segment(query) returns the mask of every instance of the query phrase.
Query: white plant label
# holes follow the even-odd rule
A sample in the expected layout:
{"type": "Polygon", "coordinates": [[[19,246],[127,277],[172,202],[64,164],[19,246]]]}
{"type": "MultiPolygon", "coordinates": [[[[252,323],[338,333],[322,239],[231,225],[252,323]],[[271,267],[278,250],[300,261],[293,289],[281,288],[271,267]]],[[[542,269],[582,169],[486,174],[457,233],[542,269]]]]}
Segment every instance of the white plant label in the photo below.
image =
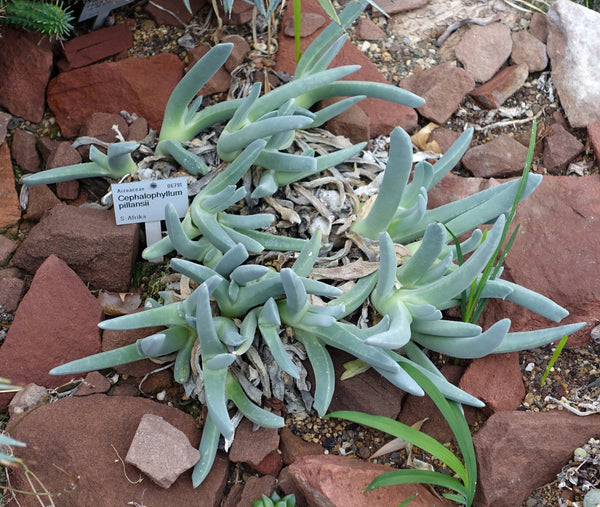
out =
{"type": "Polygon", "coordinates": [[[111,185],[114,211],[117,225],[159,221],[165,219],[165,205],[170,202],[174,205],[180,218],[185,216],[189,205],[188,200],[187,181],[185,177],[160,180],[148,180],[111,185]]]}

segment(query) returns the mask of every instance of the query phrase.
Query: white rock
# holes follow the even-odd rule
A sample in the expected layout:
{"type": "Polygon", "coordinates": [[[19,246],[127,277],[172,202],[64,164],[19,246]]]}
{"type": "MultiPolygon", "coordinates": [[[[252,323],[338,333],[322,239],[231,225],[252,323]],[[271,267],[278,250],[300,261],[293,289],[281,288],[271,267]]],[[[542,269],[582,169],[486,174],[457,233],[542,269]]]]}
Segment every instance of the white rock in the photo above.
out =
{"type": "Polygon", "coordinates": [[[549,31],[547,49],[551,62],[553,82],[558,92],[559,99],[572,127],[583,127],[600,120],[600,14],[568,0],[556,0],[548,11],[547,18],[549,31]]]}

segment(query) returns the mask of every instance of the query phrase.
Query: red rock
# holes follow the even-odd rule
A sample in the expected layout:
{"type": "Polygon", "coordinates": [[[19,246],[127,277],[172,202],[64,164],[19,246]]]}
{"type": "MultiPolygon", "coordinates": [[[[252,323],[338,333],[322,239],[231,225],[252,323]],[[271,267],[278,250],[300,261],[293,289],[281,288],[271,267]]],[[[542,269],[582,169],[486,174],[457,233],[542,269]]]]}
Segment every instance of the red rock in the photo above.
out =
{"type": "Polygon", "coordinates": [[[533,412],[510,411],[493,414],[481,429],[474,435],[473,440],[478,462],[478,482],[474,505],[481,507],[512,507],[523,503],[533,490],[556,480],[556,476],[561,469],[572,457],[574,449],[585,444],[591,437],[597,437],[600,416],[579,417],[565,411],[533,412]]]}
{"type": "MultiPolygon", "coordinates": [[[[200,90],[199,94],[203,96],[208,96],[217,93],[228,91],[231,81],[231,74],[223,67],[221,67],[200,90]]],[[[189,63],[185,71],[188,71],[211,49],[207,46],[198,46],[188,51],[189,63]]]]}
{"type": "Polygon", "coordinates": [[[257,466],[271,453],[277,450],[279,443],[279,439],[278,430],[274,428],[266,428],[260,427],[255,431],[253,431],[253,423],[247,419],[244,418],[236,429],[235,438],[229,452],[229,461],[236,463],[246,463],[253,468],[257,466]]]}
{"type": "MultiPolygon", "coordinates": [[[[403,12],[420,8],[428,4],[430,0],[382,0],[375,2],[377,6],[387,14],[391,15],[403,12]]],[[[378,10],[372,7],[372,12],[374,16],[379,16],[384,15],[378,10]]]]}
{"type": "Polygon", "coordinates": [[[52,51],[47,39],[40,39],[40,34],[30,33],[3,25],[0,41],[0,93],[0,106],[4,107],[12,114],[36,123],[41,122],[45,108],[45,101],[44,94],[51,74],[53,61],[52,51]]]}
{"type": "Polygon", "coordinates": [[[109,113],[97,112],[91,114],[84,122],[79,132],[79,136],[87,136],[94,137],[102,141],[109,143],[114,143],[119,141],[117,133],[112,127],[116,125],[123,138],[127,138],[129,134],[129,127],[126,120],[119,113],[109,113]]]}
{"type": "Polygon", "coordinates": [[[167,489],[178,479],[181,474],[195,465],[200,460],[200,453],[196,448],[191,446],[186,436],[182,431],[170,424],[161,417],[153,414],[144,414],[141,419],[125,458],[125,462],[134,466],[140,470],[156,484],[163,488],[167,489]]]}
{"type": "Polygon", "coordinates": [[[76,200],[79,196],[79,181],[75,180],[69,181],[56,183],[56,194],[59,199],[68,200],[76,200]]]}
{"type": "Polygon", "coordinates": [[[243,1],[239,2],[234,1],[231,12],[226,14],[223,10],[221,3],[218,3],[219,13],[224,25],[242,25],[251,21],[252,20],[254,5],[243,1]]]}
{"type": "Polygon", "coordinates": [[[3,266],[7,264],[17,247],[16,243],[7,237],[0,235],[0,266],[3,266]]]}
{"type": "MultiPolygon", "coordinates": [[[[301,27],[300,30],[300,37],[306,37],[311,35],[324,25],[327,21],[325,17],[317,13],[311,12],[306,13],[302,12],[300,18],[301,27]]],[[[294,16],[288,17],[284,25],[284,34],[289,37],[294,37],[295,35],[294,16]]]]}
{"type": "MultiPolygon", "coordinates": [[[[0,371],[15,383],[26,383],[33,382],[46,387],[56,387],[70,380],[72,376],[52,376],[47,373],[51,368],[72,360],[99,352],[100,348],[100,334],[97,325],[102,319],[102,308],[76,274],[58,257],[51,255],[38,269],[33,279],[31,286],[21,303],[0,352],[0,371]]],[[[0,398],[0,408],[5,408],[13,394],[2,394],[0,398]]]]}
{"type": "Polygon", "coordinates": [[[442,153],[445,153],[453,144],[457,140],[460,135],[461,134],[452,130],[440,127],[433,130],[429,136],[426,142],[437,142],[440,148],[442,153]]]}
{"type": "Polygon", "coordinates": [[[79,164],[82,160],[80,155],[75,148],[73,148],[70,142],[62,140],[52,152],[46,161],[46,169],[51,169],[71,165],[79,164]]]}
{"type": "Polygon", "coordinates": [[[288,427],[285,427],[280,430],[280,443],[279,447],[281,451],[282,460],[285,465],[289,465],[295,461],[300,457],[308,455],[323,454],[325,449],[320,445],[313,442],[307,442],[293,433],[288,427]]]}
{"type": "MultiPolygon", "coordinates": [[[[270,497],[276,489],[277,481],[275,477],[268,475],[260,477],[250,476],[243,485],[238,483],[235,484],[222,507],[246,507],[251,505],[254,500],[261,499],[261,494],[270,497]],[[234,491],[234,487],[239,485],[239,492],[234,491]]],[[[300,505],[298,502],[296,505],[300,505]]]]}
{"type": "MultiPolygon", "coordinates": [[[[366,492],[364,490],[374,478],[385,472],[390,472],[389,467],[340,456],[328,455],[306,456],[299,459],[287,468],[287,473],[295,486],[301,489],[308,505],[368,507],[374,506],[381,507],[395,507],[408,498],[415,495],[410,507],[437,507],[454,505],[449,500],[441,499],[432,493],[424,484],[404,484],[385,487],[366,492]]],[[[283,489],[288,493],[289,480],[283,489]]]]}
{"type": "Polygon", "coordinates": [[[478,104],[487,109],[496,109],[502,105],[505,101],[523,86],[528,76],[528,67],[526,63],[506,67],[502,69],[489,81],[475,89],[470,94],[478,104]]]}
{"type": "Polygon", "coordinates": [[[25,282],[17,276],[12,276],[6,278],[2,277],[0,287],[0,305],[7,313],[14,313],[17,309],[25,291],[25,282]]]}
{"type": "Polygon", "coordinates": [[[600,161],[600,120],[587,126],[588,137],[594,151],[597,163],[600,161]]]}
{"type": "MultiPolygon", "coordinates": [[[[414,109],[408,107],[378,99],[368,98],[357,104],[370,117],[370,136],[375,137],[382,135],[388,135],[396,126],[400,126],[409,132],[417,127],[417,115],[414,109]]],[[[389,83],[369,58],[365,55],[349,41],[346,42],[340,52],[329,67],[358,64],[362,68],[343,79],[349,80],[364,80],[385,83],[389,83]]],[[[293,75],[295,70],[295,54],[294,39],[281,33],[278,39],[279,43],[276,69],[293,75]]],[[[315,0],[303,0],[302,9],[305,13],[314,12],[327,16],[315,0]]],[[[310,36],[301,39],[301,51],[305,50],[308,45],[318,36],[319,31],[310,36]]],[[[285,23],[287,19],[293,15],[293,10],[289,5],[281,22],[285,23]]]]}
{"type": "Polygon", "coordinates": [[[420,96],[426,100],[425,104],[417,108],[419,114],[439,124],[445,123],[457,109],[464,98],[475,86],[475,82],[467,72],[448,63],[444,63],[424,71],[415,73],[400,82],[400,86],[420,96]]]}
{"type": "Polygon", "coordinates": [[[239,35],[234,35],[223,36],[222,43],[233,43],[233,48],[231,53],[224,66],[227,71],[231,73],[234,69],[243,63],[251,48],[246,39],[239,35]]]}
{"type": "MultiPolygon", "coordinates": [[[[560,323],[588,322],[587,326],[569,337],[568,346],[578,346],[589,342],[589,334],[600,311],[600,280],[597,275],[598,255],[597,235],[600,213],[600,174],[580,177],[546,176],[536,191],[519,205],[514,221],[521,224],[518,236],[505,260],[505,273],[504,277],[552,299],[572,313],[560,323]],[[552,255],[548,255],[548,248],[552,248],[552,255]]],[[[525,331],[555,326],[556,324],[532,312],[512,303],[489,300],[484,322],[492,322],[504,317],[512,319],[511,331],[525,331]]]]}
{"type": "Polygon", "coordinates": [[[521,175],[525,165],[528,149],[520,143],[508,135],[502,134],[490,141],[490,142],[468,149],[462,159],[463,166],[470,171],[475,177],[495,177],[500,178],[521,175]]]}
{"type": "Polygon", "coordinates": [[[374,41],[382,39],[386,36],[385,32],[375,23],[371,19],[367,18],[359,18],[357,22],[356,32],[356,36],[358,40],[370,40],[374,41]]]}
{"type": "Polygon", "coordinates": [[[148,132],[148,124],[146,118],[136,118],[129,126],[129,132],[127,138],[128,141],[141,141],[147,136],[148,132]]]}
{"type": "Polygon", "coordinates": [[[48,137],[40,137],[37,142],[37,147],[42,157],[44,164],[52,152],[54,151],[61,141],[57,139],[52,139],[48,137]]]}
{"type": "MultiPolygon", "coordinates": [[[[228,474],[228,462],[222,455],[218,454],[210,474],[198,488],[192,488],[191,472],[185,472],[167,491],[146,479],[138,483],[140,475],[133,467],[122,464],[142,416],[153,413],[185,433],[192,446],[198,448],[200,435],[195,420],[180,410],[142,398],[114,397],[98,394],[89,396],[73,398],[68,397],[41,407],[27,415],[16,427],[12,436],[36,444],[19,451],[31,469],[51,492],[62,492],[58,503],[63,507],[75,507],[98,504],[98,494],[102,495],[101,504],[109,506],[125,505],[132,501],[146,505],[198,505],[213,507],[220,505],[228,474]],[[57,469],[54,465],[58,465],[69,474],[57,469]]],[[[10,476],[14,489],[28,489],[27,481],[20,469],[10,476]]],[[[16,494],[18,501],[25,507],[40,505],[33,495],[16,494]]]]}
{"type": "Polygon", "coordinates": [[[546,44],[548,36],[548,26],[545,14],[534,12],[532,16],[531,21],[529,27],[529,33],[531,34],[543,43],[546,44]]]}
{"type": "Polygon", "coordinates": [[[109,57],[120,53],[132,47],[133,43],[133,36],[131,28],[126,24],[119,24],[108,27],[104,27],[89,33],[74,38],[64,43],[63,48],[63,53],[66,60],[59,65],[61,71],[70,70],[92,64],[109,57]]]}
{"type": "MultiPolygon", "coordinates": [[[[326,124],[327,130],[336,135],[342,135],[348,137],[352,143],[368,142],[371,137],[370,132],[370,118],[361,108],[359,104],[355,104],[345,111],[330,120],[326,124]]],[[[326,99],[321,101],[321,105],[325,107],[337,101],[337,99],[326,99]]]]}
{"type": "Polygon", "coordinates": [[[94,394],[107,393],[111,386],[111,382],[103,375],[96,371],[94,371],[87,374],[83,382],[79,386],[74,396],[88,396],[94,394]]]}
{"type": "Polygon", "coordinates": [[[556,123],[552,125],[553,134],[544,138],[543,164],[546,170],[552,174],[557,174],[562,170],[580,154],[584,151],[584,145],[566,130],[562,125],[556,123]]]}
{"type": "Polygon", "coordinates": [[[10,152],[8,145],[5,141],[0,147],[0,230],[9,226],[16,224],[21,218],[21,210],[18,196],[15,186],[15,176],[13,170],[10,152]]]}
{"type": "Polygon", "coordinates": [[[502,23],[491,23],[485,26],[471,25],[456,48],[456,57],[476,82],[486,82],[492,78],[509,58],[512,48],[511,29],[502,23]]]}
{"type": "Polygon", "coordinates": [[[283,465],[282,458],[280,454],[275,450],[267,455],[260,463],[253,468],[256,472],[264,475],[277,476],[281,470],[283,465]]]}
{"type": "Polygon", "coordinates": [[[367,371],[359,375],[342,381],[340,377],[344,370],[343,364],[355,358],[349,354],[337,349],[331,349],[330,353],[333,361],[336,381],[334,394],[328,411],[352,410],[394,418],[398,416],[405,393],[389,382],[373,369],[367,371]]]}
{"type": "Polygon", "coordinates": [[[519,354],[517,352],[508,354],[492,354],[485,357],[473,360],[464,373],[459,383],[459,388],[483,401],[487,405],[482,410],[488,415],[502,411],[515,410],[519,407],[525,395],[525,390],[519,364],[519,354]]]}
{"type": "Polygon", "coordinates": [[[169,96],[183,76],[183,64],[175,54],[166,53],[144,58],[129,58],[119,61],[96,64],[60,74],[49,82],[47,92],[47,102],[54,115],[64,137],[75,137],[81,126],[92,113],[99,112],[119,113],[122,109],[146,118],[151,128],[159,129],[169,96]]]}
{"type": "Polygon", "coordinates": [[[529,32],[525,31],[512,32],[511,36],[513,41],[513,47],[510,60],[513,64],[527,63],[529,72],[543,71],[547,67],[548,61],[545,44],[529,32]]]}
{"type": "Polygon", "coordinates": [[[440,182],[429,191],[428,196],[428,208],[433,209],[448,203],[497,185],[501,183],[493,178],[467,178],[448,173],[440,182]]]}
{"type": "Polygon", "coordinates": [[[14,131],[13,135],[11,149],[11,155],[16,164],[24,170],[28,172],[36,172],[40,170],[40,162],[36,147],[37,142],[35,136],[29,132],[20,129],[14,131]]]}
{"type": "Polygon", "coordinates": [[[154,19],[157,24],[162,25],[167,25],[183,27],[190,22],[194,14],[198,12],[206,3],[206,0],[190,0],[191,13],[182,0],[155,0],[151,3],[148,3],[145,8],[146,12],[154,19]]]}
{"type": "Polygon", "coordinates": [[[88,208],[81,208],[65,205],[57,205],[50,210],[37,225],[32,228],[28,236],[19,247],[13,259],[16,265],[30,272],[35,272],[45,259],[52,254],[59,255],[74,269],[85,282],[96,288],[115,291],[128,291],[131,275],[139,244],[139,224],[116,226],[113,211],[88,208]]]}
{"type": "Polygon", "coordinates": [[[28,196],[28,203],[26,213],[26,219],[36,221],[40,220],[44,213],[56,205],[62,203],[52,191],[51,191],[47,185],[41,185],[37,186],[27,188],[28,196]]]}

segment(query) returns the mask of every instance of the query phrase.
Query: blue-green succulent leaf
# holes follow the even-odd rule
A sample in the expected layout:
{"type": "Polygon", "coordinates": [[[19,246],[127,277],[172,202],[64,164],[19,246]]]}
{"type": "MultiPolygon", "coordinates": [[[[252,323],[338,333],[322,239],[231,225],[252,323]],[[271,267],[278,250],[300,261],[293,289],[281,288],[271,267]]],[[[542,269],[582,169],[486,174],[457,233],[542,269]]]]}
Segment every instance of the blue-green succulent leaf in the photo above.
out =
{"type": "Polygon", "coordinates": [[[586,325],[585,321],[556,327],[525,332],[520,332],[508,333],[501,344],[497,348],[493,350],[493,353],[503,353],[512,352],[529,349],[542,346],[559,339],[565,335],[569,335],[578,331],[586,325]]]}
{"type": "Polygon", "coordinates": [[[510,326],[510,319],[502,319],[494,324],[484,332],[476,336],[472,336],[457,338],[452,338],[445,336],[435,336],[413,332],[412,339],[427,349],[454,357],[464,358],[469,359],[482,357],[495,351],[507,334],[510,326]]]}

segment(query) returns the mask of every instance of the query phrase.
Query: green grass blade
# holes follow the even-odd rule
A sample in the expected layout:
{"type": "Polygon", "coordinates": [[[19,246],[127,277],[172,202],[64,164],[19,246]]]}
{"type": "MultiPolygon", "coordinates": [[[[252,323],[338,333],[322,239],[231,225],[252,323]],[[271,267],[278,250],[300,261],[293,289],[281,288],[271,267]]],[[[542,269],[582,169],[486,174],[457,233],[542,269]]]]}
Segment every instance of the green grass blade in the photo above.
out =
{"type": "Polygon", "coordinates": [[[462,478],[466,478],[466,472],[465,468],[458,458],[449,450],[432,437],[409,426],[389,418],[356,412],[348,411],[337,411],[327,415],[327,417],[334,417],[344,419],[385,432],[398,438],[402,438],[442,461],[462,478]]]}
{"type": "Polygon", "coordinates": [[[423,470],[402,469],[384,473],[376,477],[364,491],[370,491],[377,488],[387,486],[416,483],[437,485],[443,487],[456,491],[466,498],[468,496],[468,492],[461,482],[454,478],[439,472],[423,470]]]}

